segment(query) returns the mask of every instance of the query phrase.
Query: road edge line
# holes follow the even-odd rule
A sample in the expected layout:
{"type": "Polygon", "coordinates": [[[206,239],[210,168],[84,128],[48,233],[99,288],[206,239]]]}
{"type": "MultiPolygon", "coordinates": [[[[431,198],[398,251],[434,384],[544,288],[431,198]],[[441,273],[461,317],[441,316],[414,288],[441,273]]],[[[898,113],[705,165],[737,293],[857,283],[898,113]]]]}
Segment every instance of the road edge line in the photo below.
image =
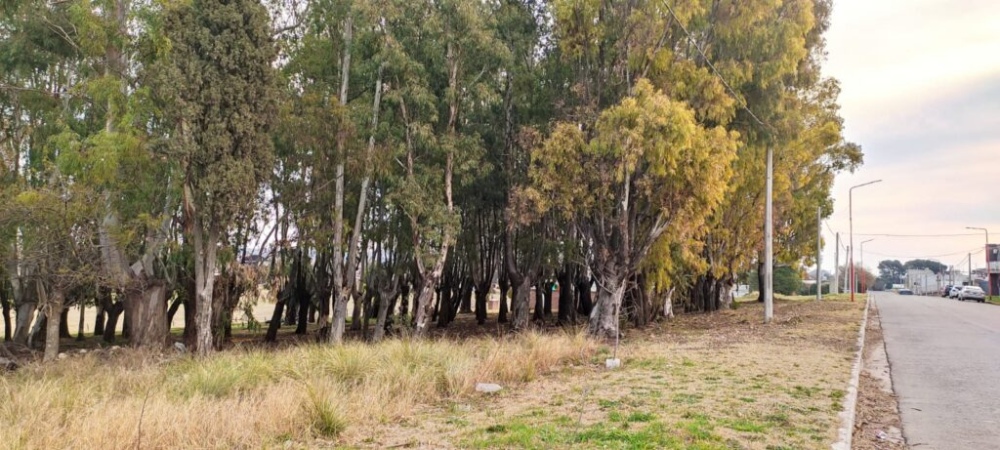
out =
{"type": "Polygon", "coordinates": [[[834,450],[850,450],[852,443],[859,385],[859,380],[863,363],[863,357],[868,319],[871,301],[870,291],[866,296],[866,302],[859,332],[858,339],[857,352],[853,366],[843,409],[838,415],[841,423],[838,429],[838,440],[830,447],[834,450]]]}

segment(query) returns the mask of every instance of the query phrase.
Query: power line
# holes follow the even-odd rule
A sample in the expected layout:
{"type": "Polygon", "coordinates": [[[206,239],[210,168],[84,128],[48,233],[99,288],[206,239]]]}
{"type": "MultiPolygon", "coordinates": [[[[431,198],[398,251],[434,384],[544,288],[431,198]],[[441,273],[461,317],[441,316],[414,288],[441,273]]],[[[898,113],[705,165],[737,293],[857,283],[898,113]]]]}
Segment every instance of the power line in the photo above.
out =
{"type": "MultiPolygon", "coordinates": [[[[824,221],[824,223],[830,233],[836,236],[838,233],[833,230],[830,226],[828,222],[824,221]]],[[[842,249],[846,251],[848,247],[841,242],[840,241],[840,245],[842,249]]]]}
{"type": "MultiPolygon", "coordinates": [[[[973,255],[977,254],[978,252],[972,252],[973,249],[968,251],[958,252],[946,254],[934,255],[908,256],[884,254],[876,252],[867,251],[864,253],[885,257],[889,257],[907,259],[926,259],[933,258],[948,257],[960,255],[968,255],[971,253],[973,255]]],[[[983,252],[983,249],[979,249],[979,252],[983,252]]]]}
{"type": "MultiPolygon", "coordinates": [[[[704,52],[685,27],[666,0],[660,1],[666,8],[678,26],[684,33],[689,41],[695,48],[704,61],[726,88],[733,97],[737,100],[743,99],[745,103],[745,99],[738,95],[728,82],[715,67],[704,52]]],[[[744,104],[741,104],[741,108],[748,113],[755,122],[766,129],[771,130],[770,126],[766,124],[761,120],[744,104]]]]}
{"type": "Polygon", "coordinates": [[[970,233],[960,234],[900,234],[878,233],[871,233],[867,234],[863,233],[855,233],[856,236],[875,237],[907,238],[929,238],[952,237],[960,237],[981,236],[981,234],[974,234],[970,233]]]}

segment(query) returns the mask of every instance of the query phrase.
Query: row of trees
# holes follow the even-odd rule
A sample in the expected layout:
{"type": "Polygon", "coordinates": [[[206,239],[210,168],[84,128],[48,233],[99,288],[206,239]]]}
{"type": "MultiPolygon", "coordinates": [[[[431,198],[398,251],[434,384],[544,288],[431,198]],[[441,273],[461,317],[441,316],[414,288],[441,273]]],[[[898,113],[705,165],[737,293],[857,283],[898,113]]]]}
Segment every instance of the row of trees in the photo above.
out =
{"type": "Polygon", "coordinates": [[[922,259],[915,259],[903,263],[898,260],[886,260],[880,261],[878,265],[879,275],[879,279],[888,285],[897,284],[904,284],[907,271],[912,270],[919,270],[926,269],[931,271],[936,274],[941,274],[948,271],[948,266],[937,261],[922,259]]]}
{"type": "Polygon", "coordinates": [[[861,164],[860,147],[843,140],[836,81],[820,75],[830,0],[732,1],[468,0],[316,0],[312,1],[198,0],[171,3],[136,0],[11,0],[0,14],[0,288],[8,339],[24,343],[36,308],[46,320],[48,357],[57,351],[61,312],[71,305],[94,301],[111,328],[123,313],[130,339],[137,345],[163,345],[168,319],[184,305],[187,341],[204,355],[222,343],[239,297],[264,282],[275,289],[278,304],[268,339],[285,316],[305,334],[307,318],[315,314],[330,342],[343,341],[350,304],[356,328],[376,320],[372,339],[380,340],[393,317],[419,335],[474,309],[480,325],[487,322],[486,297],[494,285],[501,291],[499,320],[518,330],[530,326],[529,290],[547,293],[558,284],[559,299],[540,294],[533,319],[545,321],[558,301],[558,322],[571,323],[583,314],[594,336],[615,336],[620,316],[643,326],[676,302],[688,310],[713,311],[726,306],[736,277],[761,263],[765,149],[775,147],[776,248],[779,262],[802,263],[816,244],[816,206],[831,214],[830,190],[835,174],[861,164]],[[11,333],[9,307],[18,313],[11,333]]]}

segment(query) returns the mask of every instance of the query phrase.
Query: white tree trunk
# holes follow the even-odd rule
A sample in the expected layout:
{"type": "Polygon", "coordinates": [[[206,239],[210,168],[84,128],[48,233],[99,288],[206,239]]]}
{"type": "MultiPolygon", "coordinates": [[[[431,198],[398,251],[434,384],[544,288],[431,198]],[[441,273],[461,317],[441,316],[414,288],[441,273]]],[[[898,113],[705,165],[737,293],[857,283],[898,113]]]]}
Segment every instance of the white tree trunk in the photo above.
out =
{"type": "Polygon", "coordinates": [[[719,289],[720,288],[719,296],[720,294],[720,309],[730,309],[734,300],[733,291],[733,283],[729,281],[720,283],[719,289]]]}
{"type": "Polygon", "coordinates": [[[676,288],[672,287],[668,291],[665,296],[664,303],[663,314],[665,318],[671,319],[675,317],[672,306],[672,297],[676,288]]]}
{"type": "Polygon", "coordinates": [[[617,275],[605,276],[599,279],[598,297],[590,318],[589,331],[592,336],[614,339],[619,335],[619,312],[625,289],[624,277],[617,275]]]}
{"type": "MultiPolygon", "coordinates": [[[[430,273],[425,275],[421,285],[421,289],[417,297],[416,316],[416,336],[425,336],[430,322],[433,315],[433,302],[435,289],[440,281],[448,251],[448,246],[446,243],[442,245],[441,253],[430,273]]],[[[445,242],[450,239],[449,233],[445,232],[445,242]]]]}
{"type": "Polygon", "coordinates": [[[29,345],[28,340],[32,323],[35,315],[36,307],[36,303],[31,302],[17,304],[16,311],[15,330],[13,338],[13,343],[24,345],[29,345]]]}
{"type": "Polygon", "coordinates": [[[196,333],[195,345],[198,356],[206,356],[214,350],[213,345],[212,316],[214,283],[216,274],[218,233],[210,225],[208,230],[204,230],[204,224],[201,219],[195,219],[194,238],[195,283],[196,297],[195,317],[196,333]]]}
{"type": "MultiPolygon", "coordinates": [[[[339,161],[335,170],[335,198],[333,232],[333,272],[334,294],[333,315],[330,333],[330,342],[336,344],[342,343],[346,320],[346,305],[351,289],[345,289],[345,279],[355,275],[350,273],[345,273],[344,266],[343,236],[344,216],[343,209],[345,188],[344,183],[344,161],[346,157],[346,144],[344,140],[343,133],[339,133],[337,140],[337,148],[339,161]]],[[[342,108],[346,108],[349,84],[351,63],[351,45],[353,37],[353,21],[349,12],[344,21],[343,40],[343,50],[341,64],[341,82],[339,96],[339,103],[342,108]]]]}

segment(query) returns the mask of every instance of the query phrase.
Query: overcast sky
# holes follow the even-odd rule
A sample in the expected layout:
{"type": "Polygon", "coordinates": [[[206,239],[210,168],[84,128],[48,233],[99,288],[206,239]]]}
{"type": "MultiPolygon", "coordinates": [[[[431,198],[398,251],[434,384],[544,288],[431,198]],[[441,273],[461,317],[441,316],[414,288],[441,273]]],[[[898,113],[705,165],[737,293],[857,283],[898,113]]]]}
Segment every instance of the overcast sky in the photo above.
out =
{"type": "MultiPolygon", "coordinates": [[[[926,258],[966,268],[967,252],[980,252],[972,257],[973,268],[985,266],[983,232],[966,230],[967,226],[989,228],[991,242],[1000,243],[1000,0],[835,0],[831,27],[827,34],[828,59],[824,67],[825,74],[841,81],[842,116],[846,119],[846,138],[863,146],[866,164],[856,173],[839,175],[834,188],[835,211],[825,227],[824,269],[832,268],[834,237],[829,230],[840,232],[845,246],[849,231],[848,190],[854,185],[882,178],[883,182],[854,190],[854,238],[857,249],[863,239],[876,239],[864,245],[864,265],[873,269],[880,260],[926,258]],[[865,236],[861,234],[972,234],[941,238],[865,236]]],[[[860,264],[862,255],[855,252],[855,258],[860,264]]],[[[842,250],[841,265],[847,260],[842,250]]]]}

